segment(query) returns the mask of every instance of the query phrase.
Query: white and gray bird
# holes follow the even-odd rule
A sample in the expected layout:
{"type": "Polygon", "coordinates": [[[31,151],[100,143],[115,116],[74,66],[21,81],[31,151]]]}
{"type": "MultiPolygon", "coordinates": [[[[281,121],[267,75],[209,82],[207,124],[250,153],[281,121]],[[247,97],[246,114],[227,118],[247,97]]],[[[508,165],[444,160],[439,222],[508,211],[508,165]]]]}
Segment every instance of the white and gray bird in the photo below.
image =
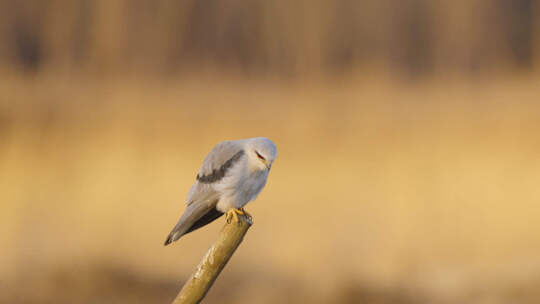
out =
{"type": "Polygon", "coordinates": [[[238,221],[238,214],[247,214],[243,208],[249,202],[255,200],[265,185],[272,165],[277,155],[277,147],[270,139],[261,137],[232,141],[224,141],[215,146],[205,159],[201,168],[197,175],[196,180],[189,193],[187,201],[187,207],[184,213],[165,241],[165,246],[177,240],[182,236],[188,233],[208,224],[226,213],[229,220],[232,216],[238,221]]]}

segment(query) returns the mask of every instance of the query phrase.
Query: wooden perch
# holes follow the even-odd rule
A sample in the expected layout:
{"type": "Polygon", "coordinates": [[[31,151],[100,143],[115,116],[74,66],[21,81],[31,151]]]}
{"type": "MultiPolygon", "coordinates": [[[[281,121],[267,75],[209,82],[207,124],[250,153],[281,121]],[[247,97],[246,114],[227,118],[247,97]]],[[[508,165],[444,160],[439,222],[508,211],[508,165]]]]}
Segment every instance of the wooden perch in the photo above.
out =
{"type": "Polygon", "coordinates": [[[173,302],[173,304],[185,304],[200,303],[218,276],[242,241],[245,234],[252,224],[251,220],[245,216],[239,215],[239,222],[232,220],[224,226],[216,242],[209,249],[198,266],[196,270],[185,284],[173,302]]]}

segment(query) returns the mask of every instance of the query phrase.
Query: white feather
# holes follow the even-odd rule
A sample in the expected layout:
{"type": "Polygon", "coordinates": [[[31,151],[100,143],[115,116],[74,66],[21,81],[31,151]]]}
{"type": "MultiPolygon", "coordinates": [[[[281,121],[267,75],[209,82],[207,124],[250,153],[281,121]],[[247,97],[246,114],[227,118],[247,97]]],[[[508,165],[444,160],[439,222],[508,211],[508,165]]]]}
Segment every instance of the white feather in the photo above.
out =
{"type": "Polygon", "coordinates": [[[220,181],[213,185],[214,189],[221,195],[216,207],[218,211],[225,212],[232,208],[242,208],[251,201],[255,200],[266,184],[270,168],[259,159],[255,152],[262,153],[266,155],[268,163],[271,165],[277,155],[275,145],[269,139],[263,138],[256,138],[252,139],[242,140],[241,143],[246,154],[243,158],[230,169],[228,174],[220,181]]]}

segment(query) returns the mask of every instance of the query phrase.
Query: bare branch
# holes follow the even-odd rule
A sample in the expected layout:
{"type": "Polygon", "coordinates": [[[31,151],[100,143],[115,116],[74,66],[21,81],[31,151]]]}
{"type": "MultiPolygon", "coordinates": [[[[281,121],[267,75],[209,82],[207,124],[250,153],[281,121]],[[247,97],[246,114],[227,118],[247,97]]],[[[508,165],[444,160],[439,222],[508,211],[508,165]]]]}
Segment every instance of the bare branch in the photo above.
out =
{"type": "Polygon", "coordinates": [[[212,245],[205,255],[195,271],[191,276],[173,302],[173,304],[186,304],[199,303],[204,297],[218,276],[242,241],[245,234],[252,224],[251,220],[245,216],[239,215],[239,223],[233,220],[225,225],[222,230],[217,241],[212,245]]]}

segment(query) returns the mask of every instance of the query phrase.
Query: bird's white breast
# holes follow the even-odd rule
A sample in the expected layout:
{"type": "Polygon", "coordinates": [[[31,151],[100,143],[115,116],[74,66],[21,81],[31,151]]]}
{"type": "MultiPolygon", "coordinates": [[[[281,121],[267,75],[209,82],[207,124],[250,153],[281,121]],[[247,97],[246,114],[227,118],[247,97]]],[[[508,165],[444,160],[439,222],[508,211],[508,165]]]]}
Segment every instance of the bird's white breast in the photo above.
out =
{"type": "Polygon", "coordinates": [[[241,208],[251,201],[255,199],[265,186],[268,175],[268,170],[254,170],[249,166],[247,161],[243,161],[231,168],[230,173],[220,182],[215,185],[216,190],[221,193],[219,202],[218,202],[216,207],[219,211],[224,212],[228,211],[231,208],[241,208]]]}

